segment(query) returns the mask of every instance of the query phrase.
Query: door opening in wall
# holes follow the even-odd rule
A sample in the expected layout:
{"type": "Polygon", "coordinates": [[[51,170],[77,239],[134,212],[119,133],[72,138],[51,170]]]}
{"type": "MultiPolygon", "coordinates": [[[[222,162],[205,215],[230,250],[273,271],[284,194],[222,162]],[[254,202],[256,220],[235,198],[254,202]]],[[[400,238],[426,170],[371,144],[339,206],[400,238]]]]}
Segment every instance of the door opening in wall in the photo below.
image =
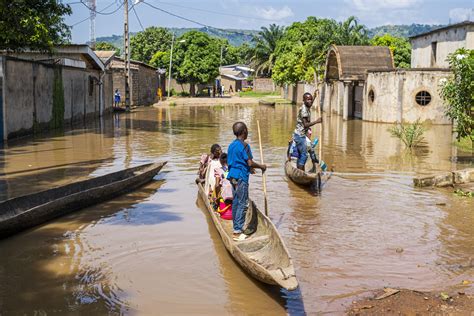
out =
{"type": "Polygon", "coordinates": [[[432,42],[431,45],[431,66],[434,67],[436,66],[437,58],[437,42],[432,42]]]}

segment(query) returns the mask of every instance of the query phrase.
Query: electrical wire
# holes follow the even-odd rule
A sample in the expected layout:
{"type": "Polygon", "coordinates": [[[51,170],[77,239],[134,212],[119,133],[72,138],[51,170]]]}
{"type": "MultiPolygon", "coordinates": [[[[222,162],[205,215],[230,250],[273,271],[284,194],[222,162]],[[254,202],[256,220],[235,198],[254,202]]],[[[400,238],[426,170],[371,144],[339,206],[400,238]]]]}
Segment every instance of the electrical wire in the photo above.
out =
{"type": "Polygon", "coordinates": [[[248,19],[275,22],[275,19],[271,19],[252,17],[246,16],[221,12],[203,9],[192,7],[183,6],[178,4],[167,2],[158,1],[158,3],[182,8],[187,9],[193,10],[210,13],[226,16],[236,17],[248,19]]]}
{"type": "MultiPolygon", "coordinates": [[[[114,4],[116,3],[114,2],[112,3],[100,11],[91,10],[93,11],[97,14],[105,15],[109,15],[113,14],[123,7],[124,3],[122,2],[118,8],[111,12],[103,13],[106,10],[114,4]]],[[[71,25],[68,26],[73,27],[86,21],[90,19],[90,17],[88,17],[71,25]]],[[[85,5],[82,1],[80,2],[85,5]]],[[[89,8],[87,5],[85,6],[88,8],[89,8]]]]}
{"type": "Polygon", "coordinates": [[[170,15],[186,21],[202,26],[206,28],[211,27],[209,26],[204,24],[187,18],[182,16],[180,16],[169,11],[162,9],[151,4],[145,1],[143,1],[143,3],[155,9],[170,15]]]}
{"type": "Polygon", "coordinates": [[[124,4],[122,1],[121,5],[118,8],[113,11],[104,13],[105,10],[112,6],[116,2],[113,2],[109,5],[100,11],[96,11],[96,10],[88,6],[84,1],[80,1],[80,3],[84,5],[88,10],[92,11],[97,14],[104,15],[109,15],[113,14],[119,10],[124,4]]]}
{"type": "Polygon", "coordinates": [[[145,32],[145,28],[144,28],[140,19],[136,11],[135,6],[134,4],[132,7],[132,9],[133,11],[137,20],[138,20],[138,22],[143,32],[144,30],[145,32]]]}
{"type": "Polygon", "coordinates": [[[232,30],[230,30],[218,28],[208,25],[202,23],[179,15],[163,9],[155,6],[145,1],[141,2],[157,10],[165,13],[183,20],[199,25],[203,27],[208,30],[217,30],[222,32],[238,34],[246,36],[250,36],[252,35],[232,30]]]}

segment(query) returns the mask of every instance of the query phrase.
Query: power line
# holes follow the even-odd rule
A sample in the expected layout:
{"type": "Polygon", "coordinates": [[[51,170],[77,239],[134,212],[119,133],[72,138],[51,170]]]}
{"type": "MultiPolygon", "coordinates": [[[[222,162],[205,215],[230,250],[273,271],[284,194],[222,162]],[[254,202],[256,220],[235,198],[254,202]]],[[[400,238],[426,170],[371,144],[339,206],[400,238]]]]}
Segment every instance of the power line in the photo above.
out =
{"type": "Polygon", "coordinates": [[[155,6],[145,1],[141,1],[145,4],[155,9],[170,15],[189,22],[199,25],[207,29],[212,29],[220,31],[225,32],[243,35],[246,36],[252,36],[249,34],[247,34],[240,32],[232,30],[229,30],[218,28],[208,25],[202,23],[179,15],[163,9],[155,6]]]}
{"type": "MultiPolygon", "coordinates": [[[[112,2],[112,3],[100,11],[95,11],[95,13],[103,15],[109,15],[113,14],[119,10],[123,7],[124,3],[122,2],[118,8],[113,11],[105,13],[103,12],[106,10],[114,4],[116,3],[114,2],[112,2]]],[[[86,21],[90,19],[90,17],[88,17],[71,25],[68,26],[73,27],[86,21]]],[[[86,4],[81,1],[81,3],[85,5],[86,7],[90,9],[86,4]]]]}
{"type": "Polygon", "coordinates": [[[141,26],[142,31],[146,31],[145,30],[139,17],[135,9],[135,5],[133,5],[132,8],[136,18],[137,18],[138,21],[140,26],[141,26]]]}
{"type": "Polygon", "coordinates": [[[123,1],[122,4],[118,8],[113,11],[104,13],[105,10],[112,6],[116,2],[113,2],[109,5],[100,11],[97,11],[93,8],[89,6],[85,3],[82,1],[80,1],[86,8],[93,12],[97,14],[104,15],[109,15],[113,14],[119,10],[123,5],[123,1]]]}
{"type": "Polygon", "coordinates": [[[183,6],[178,4],[167,2],[158,1],[159,3],[172,6],[199,11],[203,12],[216,14],[225,16],[238,17],[247,19],[258,20],[273,22],[275,22],[275,19],[258,18],[234,14],[227,13],[209,10],[192,7],[183,6]]]}
{"type": "Polygon", "coordinates": [[[170,15],[186,21],[202,26],[206,28],[211,27],[204,24],[187,18],[182,16],[180,16],[169,11],[162,9],[151,4],[147,2],[143,1],[143,3],[155,9],[170,15]]]}

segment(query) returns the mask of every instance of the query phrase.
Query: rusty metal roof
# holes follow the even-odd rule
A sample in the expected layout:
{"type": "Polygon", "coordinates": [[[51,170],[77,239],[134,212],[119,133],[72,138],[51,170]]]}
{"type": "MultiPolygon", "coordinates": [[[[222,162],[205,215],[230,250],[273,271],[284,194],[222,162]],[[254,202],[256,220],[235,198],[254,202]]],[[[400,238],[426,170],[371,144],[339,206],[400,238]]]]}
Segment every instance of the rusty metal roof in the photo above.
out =
{"type": "Polygon", "coordinates": [[[337,46],[333,45],[329,50],[327,56],[325,78],[326,80],[357,81],[361,81],[365,80],[367,71],[372,69],[389,70],[394,69],[393,58],[391,51],[388,47],[376,46],[337,46]]]}

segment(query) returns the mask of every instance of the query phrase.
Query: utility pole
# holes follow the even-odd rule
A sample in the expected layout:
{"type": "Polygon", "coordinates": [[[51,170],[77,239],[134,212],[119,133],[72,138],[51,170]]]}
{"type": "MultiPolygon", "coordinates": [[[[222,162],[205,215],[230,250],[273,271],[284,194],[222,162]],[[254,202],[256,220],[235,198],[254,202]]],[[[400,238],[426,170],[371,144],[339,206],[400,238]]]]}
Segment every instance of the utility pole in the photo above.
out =
{"type": "Polygon", "coordinates": [[[89,45],[94,51],[96,42],[95,32],[95,28],[96,8],[96,0],[88,0],[88,5],[90,9],[90,43],[89,45]]]}
{"type": "Polygon", "coordinates": [[[126,110],[129,111],[130,109],[130,87],[129,83],[130,79],[130,46],[129,33],[128,12],[129,14],[128,0],[124,0],[124,67],[125,89],[125,100],[126,110]]]}
{"type": "Polygon", "coordinates": [[[222,63],[223,53],[224,47],[225,46],[221,45],[220,56],[220,67],[222,67],[222,63]]]}
{"type": "Polygon", "coordinates": [[[169,73],[168,83],[167,92],[167,97],[168,99],[170,98],[170,94],[171,76],[172,66],[173,48],[175,36],[173,32],[171,47],[170,52],[170,56],[169,73]]]}

